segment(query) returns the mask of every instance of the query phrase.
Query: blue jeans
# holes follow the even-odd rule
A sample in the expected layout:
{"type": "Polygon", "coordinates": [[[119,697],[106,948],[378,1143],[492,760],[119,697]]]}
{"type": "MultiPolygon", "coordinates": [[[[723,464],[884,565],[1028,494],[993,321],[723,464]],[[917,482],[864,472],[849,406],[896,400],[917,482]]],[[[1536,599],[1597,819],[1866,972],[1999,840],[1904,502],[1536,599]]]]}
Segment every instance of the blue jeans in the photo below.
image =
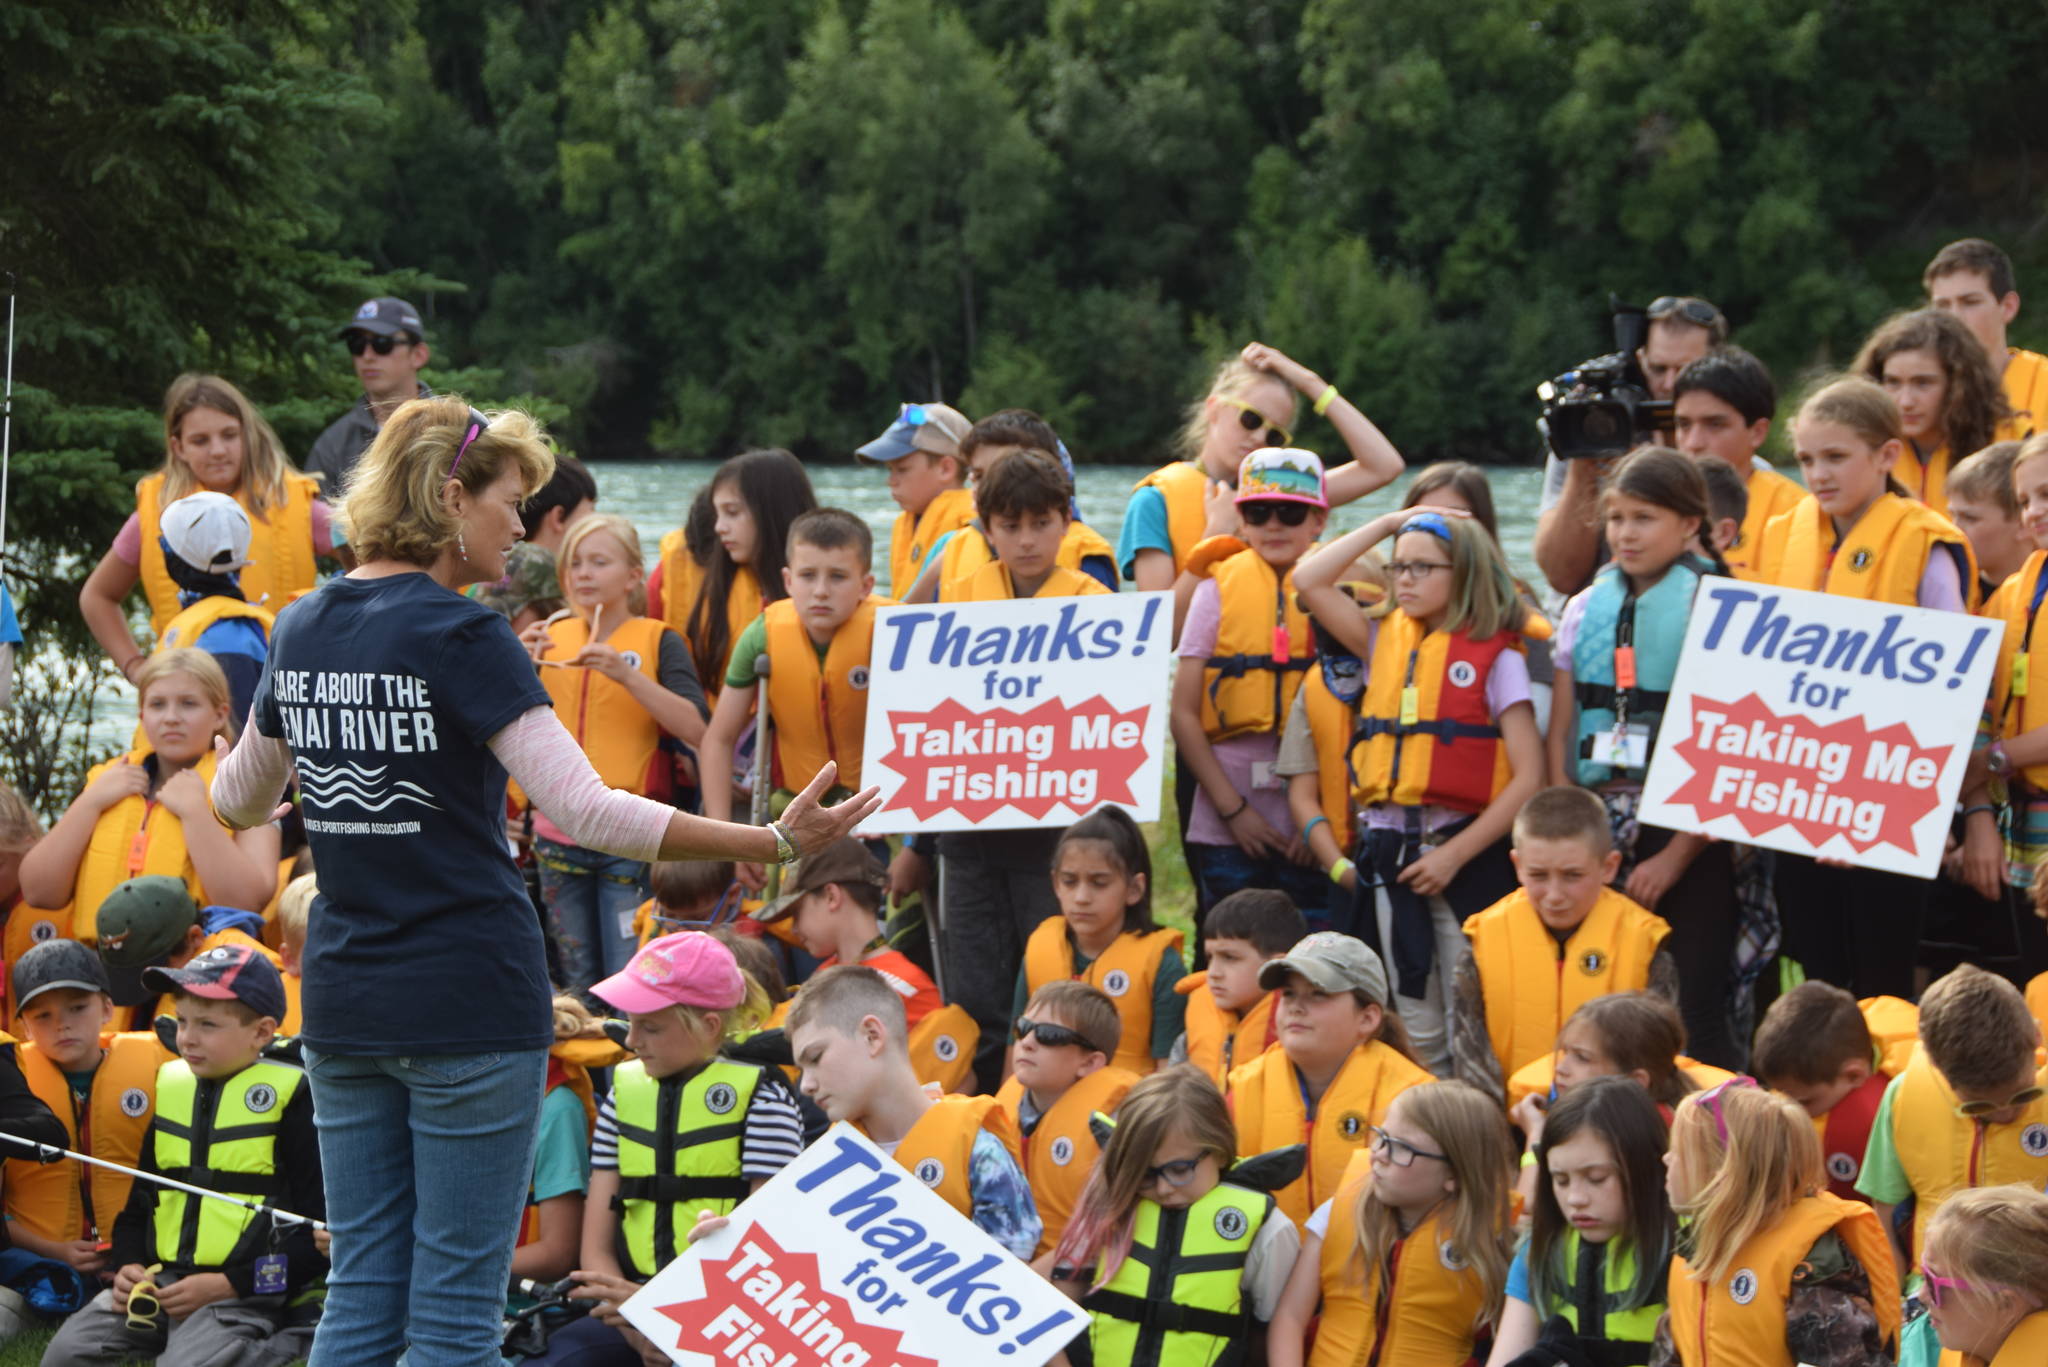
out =
{"type": "Polygon", "coordinates": [[[511,1259],[531,1178],[548,1057],[543,1050],[399,1057],[320,1054],[308,1047],[304,1057],[313,1090],[333,1244],[330,1289],[309,1361],[317,1367],[388,1367],[405,1351],[410,1367],[501,1367],[500,1341],[511,1259]]]}
{"type": "Polygon", "coordinates": [[[1183,846],[1197,894],[1197,951],[1200,955],[1201,931],[1210,909],[1229,894],[1248,888],[1272,889],[1286,893],[1303,915],[1310,932],[1331,928],[1329,905],[1333,887],[1325,873],[1315,867],[1298,865],[1279,858],[1254,859],[1238,846],[1188,843],[1183,846]]]}
{"type": "Polygon", "coordinates": [[[571,845],[536,839],[534,850],[539,869],[542,894],[560,951],[566,988],[586,995],[591,985],[625,968],[638,945],[632,929],[634,913],[647,898],[647,863],[571,845]]]}

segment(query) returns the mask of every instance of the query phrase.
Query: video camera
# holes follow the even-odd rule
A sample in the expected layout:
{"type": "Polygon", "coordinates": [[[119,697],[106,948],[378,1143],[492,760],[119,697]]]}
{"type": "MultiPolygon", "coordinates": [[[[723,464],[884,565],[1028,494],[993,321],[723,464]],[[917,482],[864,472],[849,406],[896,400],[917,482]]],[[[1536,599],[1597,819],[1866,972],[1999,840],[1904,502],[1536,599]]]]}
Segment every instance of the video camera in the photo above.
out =
{"type": "Polygon", "coordinates": [[[1585,361],[1536,389],[1544,405],[1539,426],[1551,451],[1562,460],[1619,456],[1652,439],[1656,431],[1670,427],[1672,402],[1653,398],[1637,357],[1649,331],[1647,310],[1609,296],[1617,351],[1585,361]]]}

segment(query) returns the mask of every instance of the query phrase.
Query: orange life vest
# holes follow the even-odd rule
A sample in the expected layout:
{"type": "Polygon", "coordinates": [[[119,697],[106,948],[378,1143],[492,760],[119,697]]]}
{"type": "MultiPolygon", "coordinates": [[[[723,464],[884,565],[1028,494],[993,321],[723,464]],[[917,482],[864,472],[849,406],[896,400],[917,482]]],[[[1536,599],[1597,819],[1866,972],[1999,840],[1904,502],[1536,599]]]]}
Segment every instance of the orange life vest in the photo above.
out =
{"type": "MultiPolygon", "coordinates": [[[[1022,1138],[1023,1167],[1043,1224],[1043,1234],[1037,1251],[1040,1256],[1056,1247],[1101,1150],[1088,1124],[1093,1112],[1112,1114],[1138,1077],[1118,1067],[1104,1067],[1078,1080],[1043,1114],[1031,1134],[1022,1138]]],[[[997,1099],[1013,1122],[1018,1121],[1024,1086],[1013,1076],[997,1092],[997,1099]]]]}
{"type": "Polygon", "coordinates": [[[1791,510],[1805,495],[1805,491],[1797,482],[1771,470],[1752,469],[1747,472],[1747,508],[1736,541],[1722,551],[1723,559],[1735,577],[1742,580],[1755,581],[1762,578],[1760,559],[1766,528],[1774,518],[1791,510]]]}
{"type": "MultiPolygon", "coordinates": [[[[5,931],[0,933],[0,961],[11,968],[29,949],[48,940],[71,937],[72,913],[69,906],[55,911],[31,907],[18,899],[6,913],[5,931]]],[[[16,1018],[11,971],[0,972],[0,1003],[4,1003],[5,1020],[12,1021],[16,1018]]]]}
{"type": "Polygon", "coordinates": [[[1912,442],[1907,440],[1903,454],[1893,464],[1891,474],[1907,491],[1909,495],[1945,517],[1947,513],[1946,481],[1954,460],[1946,441],[1923,460],[1912,442]]]}
{"type": "Polygon", "coordinates": [[[976,510],[972,493],[963,487],[941,491],[916,517],[907,511],[900,512],[892,528],[890,555],[891,578],[887,591],[900,597],[909,591],[923,569],[926,557],[942,537],[967,527],[974,521],[976,510]]]}
{"type": "MultiPolygon", "coordinates": [[[[989,563],[962,580],[940,586],[939,602],[1007,601],[1018,597],[1008,567],[999,561],[989,563]]],[[[1046,580],[1032,597],[1039,599],[1105,594],[1110,591],[1096,579],[1079,571],[1056,565],[1046,580]]]]}
{"type": "MultiPolygon", "coordinates": [[[[1997,425],[1994,441],[2022,440],[2036,432],[2048,429],[2048,357],[2021,348],[2009,348],[2001,383],[2012,413],[1997,425]]],[[[2048,1362],[2048,1353],[2041,1359],[2048,1362]]]]}
{"type": "Polygon", "coordinates": [[[2023,1318],[2003,1342],[1994,1358],[1987,1360],[1971,1355],[1967,1356],[1955,1350],[1943,1350],[1938,1367],[2037,1367],[2048,1362],[2048,1311],[2037,1311],[2023,1318]]]}
{"type": "MultiPolygon", "coordinates": [[[[2040,1191],[2048,1182],[2048,1096],[2031,1103],[2011,1123],[1992,1125],[1954,1115],[1957,1097],[1924,1051],[1895,1081],[1890,1114],[1894,1152],[1915,1194],[1913,1265],[1917,1267],[1926,1229],[1942,1203],[1962,1189],[2020,1183],[2040,1191]]],[[[2048,1086],[2048,1068],[2036,1080],[2048,1086]]]]}
{"type": "Polygon", "coordinates": [[[1227,1091],[1237,1133],[1240,1158],[1299,1143],[1307,1143],[1307,1164],[1302,1177],[1274,1194],[1281,1207],[1298,1225],[1335,1191],[1353,1154],[1367,1150],[1370,1126],[1382,1124],[1394,1098],[1407,1088],[1435,1080],[1430,1071],[1376,1039],[1354,1050],[1319,1101],[1313,1118],[1305,1110],[1298,1071],[1279,1044],[1231,1072],[1227,1091]]]}
{"type": "MultiPolygon", "coordinates": [[[[967,527],[947,538],[941,557],[938,584],[943,585],[969,576],[996,559],[993,548],[978,519],[967,527]]],[[[1085,560],[1095,558],[1114,561],[1114,550],[1100,534],[1078,520],[1070,520],[1056,555],[1056,565],[1081,572],[1085,560]]]]}
{"type": "MultiPolygon", "coordinates": [[[[1328,820],[1339,851],[1350,851],[1356,826],[1350,767],[1336,758],[1349,753],[1358,722],[1357,706],[1346,703],[1331,691],[1323,666],[1308,670],[1300,694],[1318,764],[1316,776],[1319,812],[1328,820]]],[[[1326,667],[1330,661],[1323,659],[1318,664],[1326,667]]]]}
{"type": "MultiPolygon", "coordinates": [[[[14,1045],[15,1057],[31,1090],[64,1123],[68,1136],[66,1147],[130,1167],[136,1166],[153,1113],[157,1072],[168,1056],[153,1033],[137,1032],[103,1036],[105,1055],[94,1073],[85,1108],[83,1137],[71,1085],[62,1071],[31,1042],[14,1045]]],[[[66,1242],[111,1237],[115,1219],[125,1206],[134,1179],[126,1174],[65,1159],[49,1164],[10,1158],[5,1162],[4,1187],[6,1216],[43,1239],[66,1242]],[[88,1216],[85,1201],[89,1190],[92,1210],[88,1216]]]]}
{"type": "MultiPolygon", "coordinates": [[[[319,482],[307,475],[289,471],[284,480],[285,503],[261,517],[253,511],[246,491],[238,489],[233,496],[248,514],[251,533],[249,552],[251,563],[238,571],[238,582],[247,601],[275,612],[296,596],[314,587],[318,579],[310,508],[319,491],[319,482]]],[[[165,476],[161,470],[142,479],[136,486],[141,552],[138,574],[150,607],[152,630],[161,638],[165,628],[180,611],[177,585],[170,575],[160,538],[165,476]]]]}
{"type": "Polygon", "coordinates": [[[1214,651],[1205,663],[1201,715],[1204,732],[1213,743],[1243,735],[1280,732],[1298,690],[1315,663],[1315,643],[1307,613],[1302,608],[1292,586],[1292,566],[1282,576],[1255,550],[1248,549],[1226,556],[1209,570],[1220,596],[1220,618],[1214,651]]]}
{"type": "MultiPolygon", "coordinates": [[[[642,795],[667,795],[672,768],[661,751],[662,727],[626,686],[588,667],[543,669],[539,673],[560,720],[578,742],[607,787],[642,795]]],[[[616,625],[605,639],[633,668],[658,685],[661,642],[669,627],[653,618],[635,617],[616,625]]],[[[550,623],[541,660],[564,662],[572,660],[590,643],[590,623],[572,614],[550,623]]]]}
{"type": "MultiPolygon", "coordinates": [[[[1993,594],[1984,611],[2002,620],[2005,626],[1992,683],[1990,711],[2002,739],[2008,740],[2048,724],[2048,654],[2044,654],[2044,679],[2040,689],[2031,687],[2031,659],[2036,633],[2036,621],[2048,599],[2048,553],[2037,549],[2029,554],[2022,567],[1993,594]]],[[[2035,789],[2048,789],[2048,764],[2036,764],[2019,771],[2035,789]]],[[[2048,652],[2048,633],[2041,633],[2040,645],[2048,652]]]]}
{"type": "Polygon", "coordinates": [[[908,1045],[913,1071],[921,1083],[938,1086],[946,1093],[958,1092],[968,1083],[980,1036],[979,1025],[962,1005],[951,1003],[930,1011],[909,1028],[908,1045]]]}
{"type": "MultiPolygon", "coordinates": [[[[124,798],[102,812],[95,825],[74,881],[72,934],[84,943],[97,943],[96,916],[101,902],[116,885],[138,875],[167,875],[182,880],[196,903],[203,906],[210,902],[188,853],[181,820],[159,802],[137,795],[124,798]]],[[[210,791],[214,775],[215,755],[209,748],[194,765],[210,791]]],[[[94,766],[87,775],[86,787],[110,766],[122,760],[94,766]]],[[[124,760],[140,764],[149,756],[133,751],[124,760]]]]}
{"type": "Polygon", "coordinates": [[[970,1181],[971,1154],[977,1136],[984,1128],[999,1139],[1022,1167],[1021,1137],[1012,1117],[1001,1107],[996,1097],[948,1094],[938,1099],[901,1139],[894,1153],[895,1160],[964,1216],[972,1216],[970,1181]]]}
{"type": "Polygon", "coordinates": [[[1181,946],[1182,932],[1167,927],[1148,932],[1125,931],[1083,971],[1075,971],[1075,954],[1064,919],[1055,915],[1041,922],[1028,939],[1025,954],[1026,993],[1034,995],[1050,982],[1080,979],[1104,992],[1115,1006],[1123,1029],[1112,1065],[1145,1077],[1158,1067],[1152,1046],[1153,992],[1164,950],[1181,946]]]}
{"type": "Polygon", "coordinates": [[[764,609],[768,656],[774,663],[767,679],[779,785],[794,791],[802,789],[830,760],[838,763],[838,784],[855,791],[860,790],[875,609],[891,601],[870,595],[835,632],[822,663],[792,601],[784,598],[764,609]]]}
{"type": "Polygon", "coordinates": [[[1768,524],[1761,553],[1761,580],[1780,585],[1902,605],[1914,605],[1930,556],[1939,553],[1955,555],[1964,603],[1973,611],[1979,598],[1975,558],[1966,537],[1939,512],[1918,502],[1886,492],[1836,546],[1832,520],[1811,495],[1768,524]]]}
{"type": "Polygon", "coordinates": [[[1150,473],[1133,486],[1134,490],[1150,487],[1158,489],[1166,505],[1169,537],[1176,576],[1186,568],[1190,554],[1203,537],[1207,522],[1205,503],[1210,481],[1202,466],[1196,462],[1176,461],[1150,473]]]}
{"type": "Polygon", "coordinates": [[[1184,975],[1175,989],[1187,998],[1184,1021],[1188,1062],[1204,1071],[1222,1088],[1237,1062],[1258,1058],[1273,1042],[1273,1009],[1277,994],[1268,992],[1242,1016],[1219,1008],[1207,984],[1207,973],[1198,971],[1184,975]]]}
{"type": "MultiPolygon", "coordinates": [[[[661,538],[659,559],[662,576],[662,620],[692,644],[693,660],[696,652],[691,623],[706,572],[688,551],[682,530],[673,530],[661,538]]],[[[699,679],[708,703],[714,705],[723,685],[732,649],[745,628],[763,611],[763,596],[758,580],[750,566],[739,566],[733,578],[726,602],[727,632],[725,654],[710,671],[699,667],[699,679]]]]}

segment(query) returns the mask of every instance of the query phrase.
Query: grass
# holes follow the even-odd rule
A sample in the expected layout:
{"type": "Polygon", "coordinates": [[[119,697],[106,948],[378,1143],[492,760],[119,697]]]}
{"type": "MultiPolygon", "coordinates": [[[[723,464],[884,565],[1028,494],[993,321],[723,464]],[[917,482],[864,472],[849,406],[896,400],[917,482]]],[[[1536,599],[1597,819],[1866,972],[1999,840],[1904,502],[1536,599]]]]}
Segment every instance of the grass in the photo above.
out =
{"type": "Polygon", "coordinates": [[[1142,827],[1147,837],[1152,867],[1152,901],[1155,918],[1160,924],[1180,930],[1184,938],[1183,959],[1191,963],[1195,900],[1191,877],[1184,858],[1175,799],[1175,759],[1170,751],[1163,766],[1159,820],[1142,827]]]}
{"type": "Polygon", "coordinates": [[[32,1326],[20,1335],[4,1345],[0,1345],[0,1367],[37,1367],[45,1347],[54,1335],[55,1329],[32,1326]]]}

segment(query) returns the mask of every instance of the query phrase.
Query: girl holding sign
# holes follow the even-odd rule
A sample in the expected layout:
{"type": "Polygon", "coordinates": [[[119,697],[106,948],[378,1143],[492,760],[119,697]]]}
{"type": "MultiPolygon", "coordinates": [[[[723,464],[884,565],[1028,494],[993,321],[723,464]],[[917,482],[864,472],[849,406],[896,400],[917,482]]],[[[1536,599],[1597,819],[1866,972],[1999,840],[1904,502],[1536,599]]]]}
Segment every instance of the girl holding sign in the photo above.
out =
{"type": "Polygon", "coordinates": [[[1556,685],[1548,740],[1553,782],[1578,784],[1598,792],[1607,809],[1626,895],[1661,916],[1673,928],[1668,947],[1681,972],[1680,1002],[1694,1051],[1709,1063],[1737,1067],[1743,1052],[1732,1029],[1728,990],[1739,916],[1730,848],[1691,834],[1638,825],[1636,814],[1701,577],[1728,572],[1716,553],[1702,554],[1700,536],[1709,516],[1706,484],[1694,460],[1668,448],[1647,447],[1633,453],[1614,471],[1604,497],[1605,535],[1614,559],[1564,609],[1556,641],[1556,685]]]}
{"type": "MultiPolygon", "coordinates": [[[[1890,472],[1907,447],[1898,405],[1876,383],[1854,376],[1831,381],[1806,398],[1792,425],[1796,454],[1810,496],[1767,525],[1759,559],[1765,582],[1883,602],[1960,612],[1973,611],[1977,575],[1967,537],[1941,514],[1909,497],[1890,472]]],[[[1785,953],[1802,964],[1808,976],[1830,981],[1860,996],[1914,996],[1914,962],[1928,891],[1926,880],[1872,869],[1817,865],[1810,857],[1778,854],[1776,884],[1785,953]]],[[[1970,815],[1966,846],[1996,840],[1995,814],[1987,807],[1970,815]]]]}

